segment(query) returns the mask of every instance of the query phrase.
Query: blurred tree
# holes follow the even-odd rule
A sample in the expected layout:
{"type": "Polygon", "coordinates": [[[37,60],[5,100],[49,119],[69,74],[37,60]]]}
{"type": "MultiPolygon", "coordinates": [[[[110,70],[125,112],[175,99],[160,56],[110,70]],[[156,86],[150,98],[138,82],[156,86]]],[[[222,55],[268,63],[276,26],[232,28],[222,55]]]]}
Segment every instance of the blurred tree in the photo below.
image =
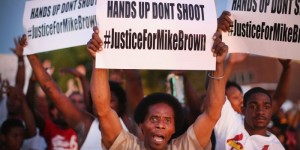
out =
{"type": "Polygon", "coordinates": [[[58,71],[62,68],[69,67],[75,67],[81,64],[85,66],[87,70],[87,79],[89,79],[91,75],[92,66],[91,59],[90,55],[88,54],[86,50],[86,46],[85,45],[83,46],[73,47],[69,48],[52,51],[43,53],[40,53],[39,56],[40,57],[42,61],[46,59],[47,59],[51,60],[52,64],[52,65],[55,69],[55,70],[52,76],[53,78],[65,93],[66,89],[67,91],[67,82],[70,78],[74,77],[70,75],[62,76],[60,72],[58,71]]]}
{"type": "MultiPolygon", "coordinates": [[[[70,67],[75,67],[81,64],[86,67],[87,78],[88,82],[90,79],[92,68],[91,58],[86,49],[85,45],[83,46],[74,47],[42,53],[38,54],[42,61],[46,59],[50,59],[55,70],[53,74],[53,78],[58,84],[64,92],[67,90],[67,81],[74,76],[68,75],[62,76],[59,71],[61,68],[70,67]]],[[[166,78],[170,71],[168,70],[141,70],[141,73],[144,91],[146,95],[150,93],[157,92],[166,92],[166,78]]],[[[205,75],[205,71],[187,71],[187,75],[192,85],[196,90],[200,92],[204,90],[205,75]]]]}

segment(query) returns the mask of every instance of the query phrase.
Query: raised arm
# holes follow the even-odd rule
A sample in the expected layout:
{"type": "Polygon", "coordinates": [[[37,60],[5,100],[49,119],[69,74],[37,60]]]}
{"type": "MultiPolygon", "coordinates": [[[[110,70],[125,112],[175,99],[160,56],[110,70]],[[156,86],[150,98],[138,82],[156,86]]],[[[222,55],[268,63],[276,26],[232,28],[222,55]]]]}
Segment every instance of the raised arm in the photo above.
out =
{"type": "Polygon", "coordinates": [[[273,97],[273,101],[272,108],[273,113],[277,112],[280,108],[283,103],[284,103],[288,96],[290,90],[291,78],[291,68],[290,64],[291,60],[289,59],[285,60],[279,59],[279,61],[282,66],[282,71],[279,82],[278,83],[275,93],[273,97]]]}
{"type": "Polygon", "coordinates": [[[141,77],[139,70],[131,69],[126,69],[124,70],[125,76],[125,80],[126,82],[125,87],[127,99],[127,113],[130,115],[128,116],[133,116],[135,109],[138,104],[143,97],[144,96],[141,77]]]}
{"type": "Polygon", "coordinates": [[[206,147],[210,140],[210,137],[213,129],[221,114],[222,107],[225,101],[225,88],[224,71],[223,69],[224,61],[226,57],[228,49],[228,46],[221,41],[220,36],[215,39],[213,50],[214,55],[216,58],[216,70],[214,71],[209,72],[208,77],[209,77],[209,81],[208,85],[207,94],[205,98],[205,104],[204,102],[205,107],[204,111],[196,120],[193,127],[197,138],[201,146],[206,147]]]}
{"type": "Polygon", "coordinates": [[[188,114],[188,125],[192,124],[198,116],[200,114],[201,110],[199,107],[199,105],[203,104],[204,99],[201,98],[202,94],[204,94],[205,93],[198,94],[196,90],[191,84],[187,75],[187,71],[183,70],[177,70],[170,72],[177,75],[183,76],[184,93],[185,99],[185,103],[186,103],[185,107],[186,107],[189,109],[188,114]]]}
{"type": "Polygon", "coordinates": [[[88,132],[90,126],[93,120],[92,116],[88,115],[88,113],[80,111],[80,110],[75,107],[59,88],[46,71],[42,65],[38,58],[35,54],[32,54],[27,56],[29,61],[31,65],[36,78],[41,87],[46,94],[46,95],[50,97],[50,98],[57,108],[63,115],[68,125],[75,130],[78,135],[78,140],[80,146],[83,142],[88,132]]]}
{"type": "Polygon", "coordinates": [[[92,114],[93,112],[92,105],[90,104],[89,95],[90,90],[89,88],[89,84],[84,74],[80,72],[76,69],[72,68],[62,68],[64,69],[59,70],[64,73],[68,73],[79,79],[80,83],[78,83],[82,85],[83,94],[82,92],[84,100],[84,101],[86,108],[87,111],[92,114]]]}
{"type": "MultiPolygon", "coordinates": [[[[100,124],[100,128],[102,136],[102,141],[104,145],[106,148],[110,148],[113,143],[122,130],[122,127],[117,114],[110,106],[111,95],[109,86],[108,77],[108,70],[106,69],[98,69],[94,68],[91,79],[90,86],[93,103],[96,109],[98,119],[99,119],[100,124]]],[[[99,36],[99,31],[97,27],[94,27],[94,32],[92,36],[92,39],[88,42],[87,46],[87,50],[89,51],[93,58],[95,58],[95,55],[97,51],[102,50],[102,41],[99,36]]]]}
{"type": "Polygon", "coordinates": [[[19,37],[14,39],[15,47],[16,48],[11,48],[11,50],[18,58],[18,64],[16,78],[16,87],[23,90],[25,82],[25,68],[23,52],[24,46],[25,46],[27,41],[25,41],[26,34],[25,36],[25,34],[21,36],[23,37],[19,37]]]}
{"type": "MultiPolygon", "coordinates": [[[[245,53],[231,53],[229,56],[229,58],[226,64],[226,68],[224,74],[225,81],[228,81],[230,77],[232,71],[235,64],[239,63],[245,60],[249,54],[245,53]]],[[[232,20],[230,18],[231,15],[230,12],[226,11],[224,11],[218,19],[218,31],[221,32],[221,31],[225,32],[229,31],[232,24],[232,20]]]]}
{"type": "Polygon", "coordinates": [[[25,96],[22,90],[17,87],[9,87],[8,89],[9,93],[9,97],[10,101],[11,99],[15,100],[12,102],[17,103],[18,100],[21,105],[20,109],[22,110],[19,110],[26,127],[25,134],[25,138],[30,138],[36,135],[36,127],[33,114],[29,107],[28,107],[27,103],[25,99],[25,96]]]}
{"type": "Polygon", "coordinates": [[[224,75],[225,81],[228,81],[230,77],[235,64],[243,62],[248,56],[250,54],[244,53],[231,53],[229,56],[227,63],[226,63],[224,75]]]}

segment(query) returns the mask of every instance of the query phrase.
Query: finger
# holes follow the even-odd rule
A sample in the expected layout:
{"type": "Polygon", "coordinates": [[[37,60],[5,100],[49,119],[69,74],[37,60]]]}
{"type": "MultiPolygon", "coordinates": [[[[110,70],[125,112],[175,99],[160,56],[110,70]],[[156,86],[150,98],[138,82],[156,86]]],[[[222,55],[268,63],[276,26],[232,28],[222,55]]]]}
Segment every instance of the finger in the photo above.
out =
{"type": "Polygon", "coordinates": [[[101,41],[100,37],[98,33],[93,33],[92,35],[92,39],[96,41],[94,42],[97,42],[97,45],[101,46],[102,40],[101,41]]]}
{"type": "Polygon", "coordinates": [[[99,48],[95,47],[95,45],[90,45],[88,48],[94,52],[96,52],[100,50],[99,48]]]}
{"type": "Polygon", "coordinates": [[[217,55],[220,56],[222,56],[225,52],[226,54],[228,50],[228,46],[224,43],[223,42],[218,45],[219,47],[218,46],[218,51],[217,55]]]}
{"type": "Polygon", "coordinates": [[[223,19],[223,20],[220,21],[218,25],[218,28],[225,32],[228,31],[229,31],[231,24],[230,26],[230,22],[227,21],[223,19]]]}
{"type": "Polygon", "coordinates": [[[215,52],[217,56],[221,56],[224,50],[223,48],[224,44],[223,42],[219,42],[216,46],[216,48],[215,52]]]}
{"type": "Polygon", "coordinates": [[[230,17],[231,16],[226,16],[225,15],[224,20],[231,25],[233,22],[230,17]]]}
{"type": "Polygon", "coordinates": [[[93,29],[94,32],[98,34],[99,34],[99,30],[97,26],[94,26],[93,29]]]}
{"type": "Polygon", "coordinates": [[[225,10],[225,11],[222,12],[222,16],[223,15],[231,16],[231,13],[230,12],[225,10]]]}
{"type": "Polygon", "coordinates": [[[99,51],[101,47],[100,42],[99,44],[96,40],[92,39],[90,41],[90,45],[93,46],[94,49],[95,47],[94,51],[99,51]]]}
{"type": "Polygon", "coordinates": [[[95,41],[92,39],[91,39],[88,44],[87,47],[88,49],[94,52],[96,52],[102,50],[101,47],[100,49],[98,45],[97,47],[97,42],[93,42],[95,41]],[[93,43],[94,43],[94,44],[93,45],[93,43]],[[96,44],[95,45],[95,43],[96,43],[96,44]]]}
{"type": "Polygon", "coordinates": [[[222,33],[218,31],[216,32],[215,32],[213,36],[213,40],[220,39],[222,34],[222,33]]]}
{"type": "Polygon", "coordinates": [[[23,47],[27,46],[27,38],[26,34],[23,34],[21,40],[20,41],[20,45],[23,47]]]}
{"type": "Polygon", "coordinates": [[[227,11],[223,11],[222,15],[218,18],[218,24],[219,28],[223,30],[224,31],[229,31],[230,28],[229,28],[232,24],[233,23],[230,17],[231,15],[231,13],[227,11]]]}
{"type": "MultiPolygon", "coordinates": [[[[211,50],[214,54],[215,53],[217,45],[221,42],[220,35],[219,31],[218,33],[217,31],[214,35],[214,42],[211,50]]],[[[215,57],[215,54],[214,55],[215,57]]]]}

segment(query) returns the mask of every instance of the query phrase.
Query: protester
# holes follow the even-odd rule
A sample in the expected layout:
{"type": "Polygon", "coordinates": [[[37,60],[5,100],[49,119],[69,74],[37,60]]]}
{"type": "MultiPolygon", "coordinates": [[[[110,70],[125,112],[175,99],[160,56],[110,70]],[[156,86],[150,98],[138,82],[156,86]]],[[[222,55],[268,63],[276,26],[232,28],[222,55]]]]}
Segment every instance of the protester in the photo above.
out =
{"type": "MultiPolygon", "coordinates": [[[[257,87],[252,89],[245,93],[243,100],[242,115],[234,111],[234,110],[229,101],[230,100],[225,100],[225,105],[222,104],[222,114],[216,125],[214,129],[216,138],[216,149],[284,149],[284,148],[276,136],[271,133],[267,130],[272,116],[272,106],[275,107],[279,106],[274,103],[271,97],[267,91],[262,88],[257,87]]],[[[223,12],[220,18],[224,21],[230,16],[230,12],[223,12]]]]}
{"type": "Polygon", "coordinates": [[[15,44],[15,48],[11,48],[11,50],[15,53],[18,58],[18,66],[17,70],[15,86],[11,86],[10,87],[8,83],[4,83],[1,85],[4,85],[6,89],[1,88],[2,91],[7,94],[7,101],[5,102],[5,106],[4,110],[7,110],[6,116],[4,116],[4,118],[11,119],[19,119],[23,123],[25,131],[24,134],[24,141],[21,148],[24,150],[29,149],[44,149],[46,148],[46,144],[43,138],[39,135],[39,131],[35,124],[33,114],[30,109],[27,103],[27,100],[23,92],[24,85],[25,81],[25,70],[24,57],[22,53],[23,51],[23,47],[26,43],[22,36],[17,39],[14,39],[15,44]]]}
{"type": "Polygon", "coordinates": [[[25,138],[25,127],[20,119],[8,119],[2,124],[1,128],[1,132],[0,139],[1,139],[0,148],[2,150],[20,150],[23,144],[23,142],[25,138]]]}
{"type": "MultiPolygon", "coordinates": [[[[206,104],[208,108],[199,116],[193,125],[188,130],[185,134],[176,139],[173,139],[168,146],[168,143],[171,137],[178,128],[178,116],[180,105],[176,99],[170,95],[157,93],[146,96],[137,107],[137,110],[143,110],[143,114],[142,118],[136,117],[135,118],[144,135],[144,140],[140,141],[134,136],[123,130],[117,115],[109,106],[110,96],[107,69],[94,69],[91,81],[91,88],[92,98],[95,105],[100,123],[100,128],[102,135],[102,140],[104,148],[115,149],[146,149],[144,148],[153,149],[171,148],[184,149],[210,149],[210,136],[214,125],[220,115],[220,111],[213,111],[218,110],[215,106],[225,98],[225,82],[217,77],[223,76],[223,62],[225,58],[227,50],[227,47],[218,37],[215,41],[214,54],[217,58],[217,70],[210,75],[212,81],[210,82],[206,104]],[[175,103],[176,109],[169,103],[175,103]],[[157,101],[151,104],[152,100],[157,101]],[[144,107],[146,105],[148,109],[144,107]]],[[[102,50],[102,42],[99,36],[99,30],[95,27],[92,39],[88,42],[87,49],[94,58],[97,51],[102,50]]]]}
{"type": "Polygon", "coordinates": [[[226,86],[226,95],[231,104],[231,105],[235,111],[241,114],[242,114],[243,98],[243,91],[240,85],[235,82],[231,81],[227,81],[226,86]]]}
{"type": "Polygon", "coordinates": [[[215,133],[217,141],[216,145],[216,149],[230,149],[234,148],[239,149],[261,149],[265,148],[274,149],[284,149],[279,140],[271,132],[267,131],[267,127],[270,121],[272,114],[272,102],[271,98],[269,94],[266,90],[257,87],[250,90],[244,95],[243,107],[243,111],[244,117],[241,115],[235,112],[228,101],[226,101],[222,109],[222,113],[221,117],[215,127],[215,133]]]}
{"type": "MultiPolygon", "coordinates": [[[[92,112],[92,108],[88,108],[90,107],[88,102],[89,100],[89,84],[87,80],[86,79],[85,74],[83,71],[79,71],[79,69],[69,68],[64,68],[59,71],[64,74],[69,74],[73,75],[78,82],[77,82],[79,86],[77,90],[70,90],[73,88],[68,87],[68,89],[66,93],[66,95],[69,97],[73,104],[81,110],[84,111],[92,112]],[[69,91],[69,94],[67,94],[68,93],[69,91]],[[80,89],[82,90],[79,90],[80,89]]],[[[67,81],[75,81],[70,79],[70,80],[67,81]]],[[[84,66],[80,67],[81,68],[84,66]]],[[[76,85],[71,85],[74,86],[76,85]]],[[[83,70],[85,70],[84,68],[83,70]]]]}
{"type": "MultiPolygon", "coordinates": [[[[62,119],[65,120],[67,126],[73,129],[77,134],[78,140],[71,135],[75,134],[68,132],[67,134],[68,136],[67,141],[60,141],[65,138],[58,137],[56,138],[52,135],[56,133],[58,128],[52,125],[47,121],[44,123],[49,124],[46,130],[44,129],[49,136],[53,140],[48,140],[49,145],[49,149],[57,148],[78,149],[101,149],[100,138],[101,140],[101,134],[98,129],[99,123],[97,119],[92,115],[86,111],[82,111],[78,108],[74,106],[74,105],[69,99],[59,88],[51,78],[44,68],[35,54],[27,56],[30,63],[34,72],[36,80],[38,81],[40,85],[43,90],[53,103],[58,110],[60,115],[56,121],[62,123],[62,119]],[[51,144],[52,141],[58,142],[63,145],[57,145],[51,144]],[[56,130],[52,133],[50,130],[56,130]],[[63,118],[59,117],[63,115],[63,118]]],[[[118,101],[118,94],[115,95],[115,100],[118,101]]],[[[123,121],[124,116],[120,116],[120,121],[123,121]]],[[[131,125],[130,123],[128,129],[132,129],[131,125]]],[[[65,129],[66,125],[59,129],[65,129]]],[[[22,37],[27,41],[26,36],[22,37]]],[[[139,88],[136,86],[130,86],[132,87],[139,88]]],[[[124,122],[129,123],[125,119],[124,122]]],[[[126,128],[125,124],[122,125],[126,128]]],[[[137,95],[141,94],[135,93],[137,95]]],[[[132,92],[135,90],[131,90],[132,92]]],[[[133,105],[135,105],[136,101],[133,105]]]]}

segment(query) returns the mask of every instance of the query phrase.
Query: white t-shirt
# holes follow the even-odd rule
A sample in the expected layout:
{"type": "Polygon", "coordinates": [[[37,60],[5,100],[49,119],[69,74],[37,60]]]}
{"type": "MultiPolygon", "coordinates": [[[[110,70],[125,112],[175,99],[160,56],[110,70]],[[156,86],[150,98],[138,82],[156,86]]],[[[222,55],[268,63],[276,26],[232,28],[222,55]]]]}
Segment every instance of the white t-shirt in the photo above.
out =
{"type": "Polygon", "coordinates": [[[214,131],[216,139],[216,150],[225,150],[223,149],[229,150],[234,149],[238,150],[242,149],[247,150],[284,150],[284,148],[276,136],[271,133],[269,135],[271,136],[252,135],[251,137],[249,134],[246,130],[244,126],[244,117],[240,114],[234,111],[229,101],[227,99],[225,103],[223,106],[221,116],[216,125],[214,129],[214,131]]]}
{"type": "MultiPolygon", "coordinates": [[[[87,136],[83,144],[80,149],[83,150],[102,150],[102,148],[101,144],[102,138],[101,133],[99,129],[99,123],[98,119],[94,119],[94,120],[91,125],[87,136]]],[[[120,120],[120,122],[124,130],[128,131],[128,130],[121,118],[119,118],[120,120]]]]}
{"type": "Polygon", "coordinates": [[[38,127],[37,130],[36,136],[33,137],[28,139],[25,139],[23,144],[21,148],[21,150],[45,150],[47,147],[47,145],[45,141],[44,137],[40,136],[38,127]]]}

